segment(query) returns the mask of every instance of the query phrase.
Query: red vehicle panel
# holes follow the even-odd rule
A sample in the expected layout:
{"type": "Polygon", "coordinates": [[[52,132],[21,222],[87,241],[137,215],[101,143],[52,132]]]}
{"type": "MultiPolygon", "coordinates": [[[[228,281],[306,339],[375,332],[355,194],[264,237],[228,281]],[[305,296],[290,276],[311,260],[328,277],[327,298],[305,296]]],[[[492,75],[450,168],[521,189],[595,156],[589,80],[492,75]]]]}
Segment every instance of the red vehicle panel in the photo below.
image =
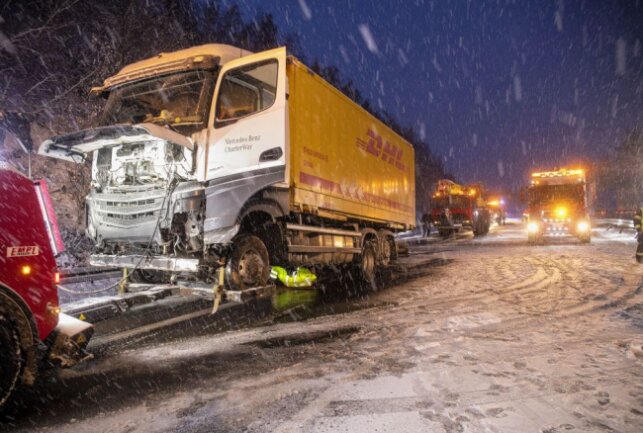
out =
{"type": "Polygon", "coordinates": [[[53,331],[58,322],[58,314],[52,311],[58,308],[58,299],[55,281],[57,269],[35,187],[34,182],[16,171],[2,167],[0,171],[0,284],[19,296],[31,311],[38,330],[39,337],[42,341],[53,331]]]}

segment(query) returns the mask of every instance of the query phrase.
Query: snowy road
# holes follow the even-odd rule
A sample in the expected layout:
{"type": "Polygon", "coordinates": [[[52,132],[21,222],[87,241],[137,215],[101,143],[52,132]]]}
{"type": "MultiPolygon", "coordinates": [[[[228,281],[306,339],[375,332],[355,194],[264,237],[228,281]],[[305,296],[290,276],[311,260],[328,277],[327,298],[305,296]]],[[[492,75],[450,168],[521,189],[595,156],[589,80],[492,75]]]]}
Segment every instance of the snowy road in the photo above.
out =
{"type": "Polygon", "coordinates": [[[41,400],[22,410],[7,429],[18,432],[327,432],[643,432],[643,267],[635,264],[632,233],[597,229],[589,247],[570,241],[535,247],[526,245],[523,228],[517,224],[494,228],[488,237],[474,240],[467,236],[448,242],[437,240],[411,249],[410,261],[440,258],[422,277],[385,289],[365,299],[349,299],[347,308],[312,310],[309,320],[278,322],[216,334],[188,327],[182,334],[137,347],[135,340],[117,351],[100,353],[95,360],[79,368],[63,372],[59,381],[47,384],[41,400]]]}

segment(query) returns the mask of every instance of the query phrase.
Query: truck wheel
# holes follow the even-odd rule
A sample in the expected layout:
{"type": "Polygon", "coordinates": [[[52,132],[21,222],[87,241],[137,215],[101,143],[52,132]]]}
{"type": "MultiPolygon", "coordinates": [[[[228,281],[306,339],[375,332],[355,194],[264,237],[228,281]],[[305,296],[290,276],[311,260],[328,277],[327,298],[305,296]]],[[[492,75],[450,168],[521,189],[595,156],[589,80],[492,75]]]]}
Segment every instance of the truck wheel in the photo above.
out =
{"type": "Polygon", "coordinates": [[[375,288],[375,279],[376,273],[377,257],[374,242],[372,241],[366,241],[362,249],[362,252],[359,259],[359,269],[362,280],[370,284],[375,288]]]}
{"type": "Polygon", "coordinates": [[[11,396],[17,387],[22,369],[23,365],[22,358],[22,350],[19,343],[17,332],[12,324],[4,317],[0,315],[0,410],[4,407],[11,396]]]}
{"type": "Polygon", "coordinates": [[[398,249],[396,240],[392,237],[387,237],[387,242],[389,243],[391,252],[390,257],[390,262],[395,262],[398,258],[398,249]]]}
{"type": "Polygon", "coordinates": [[[484,234],[484,228],[480,220],[480,218],[479,218],[474,222],[473,227],[473,233],[475,237],[476,237],[480,236],[484,234]]]}
{"type": "Polygon", "coordinates": [[[245,235],[235,240],[233,246],[233,250],[226,266],[226,282],[229,289],[238,291],[267,285],[269,281],[270,269],[269,256],[267,248],[260,238],[252,235],[245,235]]]}
{"type": "Polygon", "coordinates": [[[381,258],[380,263],[381,266],[386,267],[390,265],[392,261],[397,260],[397,248],[395,242],[393,238],[388,236],[383,239],[380,245],[381,245],[382,249],[380,257],[381,258]]]}
{"type": "Polygon", "coordinates": [[[591,235],[589,236],[584,236],[579,238],[580,242],[583,244],[589,244],[591,241],[591,235]]]}
{"type": "Polygon", "coordinates": [[[452,230],[446,229],[439,229],[439,233],[440,237],[445,238],[445,239],[451,237],[453,233],[452,230]]]}

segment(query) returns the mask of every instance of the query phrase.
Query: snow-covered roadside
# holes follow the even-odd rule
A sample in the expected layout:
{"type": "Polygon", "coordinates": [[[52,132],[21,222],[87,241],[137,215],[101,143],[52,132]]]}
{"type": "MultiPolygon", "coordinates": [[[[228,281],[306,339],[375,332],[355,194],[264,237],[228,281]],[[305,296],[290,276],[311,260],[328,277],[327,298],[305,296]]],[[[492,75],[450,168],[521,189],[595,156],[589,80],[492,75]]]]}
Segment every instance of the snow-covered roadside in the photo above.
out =
{"type": "Polygon", "coordinates": [[[51,402],[53,414],[22,420],[20,431],[226,432],[231,431],[272,432],[563,432],[637,432],[643,430],[641,332],[643,269],[631,259],[633,243],[606,240],[587,246],[571,243],[532,247],[518,243],[519,230],[508,225],[477,245],[468,241],[424,246],[411,252],[454,259],[425,277],[378,293],[369,300],[375,307],[305,321],[185,339],[107,356],[63,375],[65,387],[53,392],[53,399],[73,398],[74,405],[51,402]]]}

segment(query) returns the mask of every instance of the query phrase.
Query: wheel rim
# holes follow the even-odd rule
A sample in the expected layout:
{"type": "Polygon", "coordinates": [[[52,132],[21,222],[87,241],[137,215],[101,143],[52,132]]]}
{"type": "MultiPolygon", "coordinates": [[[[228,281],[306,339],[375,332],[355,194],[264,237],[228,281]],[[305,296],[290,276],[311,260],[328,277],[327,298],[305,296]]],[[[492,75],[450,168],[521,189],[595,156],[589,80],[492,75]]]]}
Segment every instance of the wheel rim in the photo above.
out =
{"type": "Polygon", "coordinates": [[[371,278],[374,272],[375,264],[375,258],[371,250],[365,250],[362,258],[362,269],[363,275],[367,278],[371,278]]]}
{"type": "Polygon", "coordinates": [[[239,277],[244,284],[253,284],[258,281],[263,273],[265,266],[265,264],[259,253],[253,249],[251,249],[243,253],[239,262],[238,271],[239,269],[239,277]]]}

